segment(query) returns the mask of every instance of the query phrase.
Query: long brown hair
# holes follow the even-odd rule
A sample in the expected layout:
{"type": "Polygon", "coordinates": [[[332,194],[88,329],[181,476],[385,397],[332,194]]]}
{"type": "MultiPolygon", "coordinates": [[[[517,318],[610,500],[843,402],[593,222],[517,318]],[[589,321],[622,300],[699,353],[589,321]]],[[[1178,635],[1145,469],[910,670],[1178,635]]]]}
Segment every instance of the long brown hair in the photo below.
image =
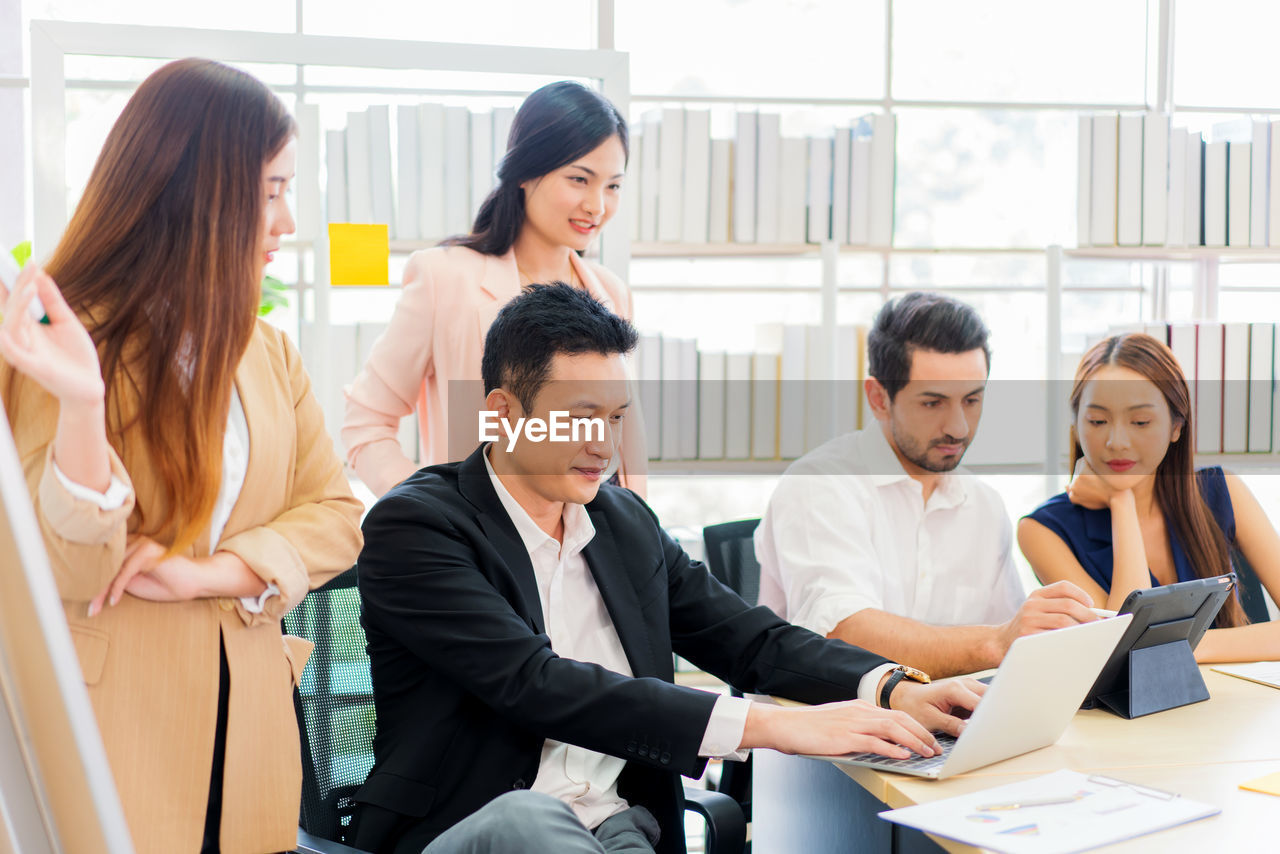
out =
{"type": "Polygon", "coordinates": [[[167,508],[166,519],[143,519],[142,531],[165,540],[173,553],[190,547],[207,525],[220,488],[222,448],[234,375],[252,334],[260,295],[257,254],[264,212],[262,169],[297,130],[280,100],[251,75],[209,60],[183,59],[163,66],[141,83],[110,132],[81,199],[47,267],[71,307],[81,315],[98,346],[107,390],[107,430],[114,448],[126,455],[122,434],[136,424],[163,494],[153,506],[167,508]]]}
{"type": "MultiPolygon", "coordinates": [[[[1075,425],[1085,384],[1102,366],[1115,365],[1137,372],[1157,386],[1168,404],[1174,423],[1182,426],[1180,437],[1170,445],[1155,473],[1154,497],[1182,546],[1197,577],[1208,578],[1232,571],[1227,540],[1204,500],[1194,468],[1194,437],[1191,398],[1187,382],[1179,364],[1169,347],[1149,335],[1134,333],[1111,337],[1097,344],[1084,355],[1076,373],[1070,397],[1073,420],[1070,430],[1071,470],[1083,455],[1075,425]]],[[[1241,626],[1249,623],[1236,595],[1221,608],[1215,624],[1219,627],[1241,626]]]]}

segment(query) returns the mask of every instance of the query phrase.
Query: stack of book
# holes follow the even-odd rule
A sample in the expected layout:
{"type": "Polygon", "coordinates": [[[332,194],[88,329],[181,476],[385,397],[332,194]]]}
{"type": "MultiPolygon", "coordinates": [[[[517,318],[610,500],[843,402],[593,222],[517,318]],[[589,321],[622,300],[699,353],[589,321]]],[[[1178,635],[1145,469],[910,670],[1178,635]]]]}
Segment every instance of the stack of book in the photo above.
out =
{"type": "Polygon", "coordinates": [[[748,352],[698,350],[696,340],[643,334],[635,358],[649,459],[658,460],[781,460],[797,458],[833,437],[858,428],[868,417],[862,412],[866,326],[840,326],[835,328],[834,353],[826,354],[821,326],[766,324],[757,328],[755,348],[748,352]]]}
{"type": "Polygon", "coordinates": [[[496,183],[495,172],[506,151],[506,143],[515,113],[514,107],[475,112],[464,107],[427,103],[399,106],[396,110],[393,135],[391,107],[377,104],[348,114],[346,127],[325,134],[326,206],[328,222],[387,223],[391,239],[435,242],[447,236],[467,233],[482,202],[496,183]]]}
{"type": "Polygon", "coordinates": [[[1155,112],[1140,114],[1086,114],[1079,118],[1078,239],[1080,246],[1259,247],[1280,246],[1280,215],[1272,215],[1272,199],[1280,199],[1280,170],[1271,167],[1280,156],[1278,122],[1240,120],[1215,126],[1208,141],[1201,133],[1170,126],[1170,116],[1155,112]]]}
{"type": "MultiPolygon", "coordinates": [[[[1144,332],[1167,344],[1181,365],[1191,393],[1195,420],[1196,451],[1201,454],[1268,453],[1280,448],[1280,419],[1275,418],[1277,382],[1280,377],[1280,348],[1276,348],[1276,323],[1206,323],[1158,323],[1114,327],[1105,335],[1094,336],[1086,341],[1086,349],[1109,335],[1134,332],[1144,332]]],[[[1071,365],[1064,364],[1065,376],[1073,376],[1080,354],[1064,357],[1071,365]]]]}
{"type": "Polygon", "coordinates": [[[734,138],[712,138],[709,110],[664,108],[648,111],[632,129],[631,156],[624,202],[629,207],[633,241],[697,244],[792,244],[832,242],[856,246],[890,246],[893,228],[896,121],[892,113],[868,115],[825,136],[783,137],[780,114],[750,111],[736,113],[734,138]]]}

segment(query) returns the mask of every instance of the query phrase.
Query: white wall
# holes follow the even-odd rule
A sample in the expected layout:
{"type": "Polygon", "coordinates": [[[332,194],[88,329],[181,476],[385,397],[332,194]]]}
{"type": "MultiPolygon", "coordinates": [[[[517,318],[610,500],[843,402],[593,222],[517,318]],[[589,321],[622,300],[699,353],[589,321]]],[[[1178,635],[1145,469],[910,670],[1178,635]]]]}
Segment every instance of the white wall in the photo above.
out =
{"type": "MultiPolygon", "coordinates": [[[[25,136],[24,105],[25,88],[0,85],[0,248],[6,249],[26,238],[24,225],[26,204],[24,140],[25,136]]],[[[0,0],[0,75],[21,75],[23,66],[20,0],[0,0]]]]}

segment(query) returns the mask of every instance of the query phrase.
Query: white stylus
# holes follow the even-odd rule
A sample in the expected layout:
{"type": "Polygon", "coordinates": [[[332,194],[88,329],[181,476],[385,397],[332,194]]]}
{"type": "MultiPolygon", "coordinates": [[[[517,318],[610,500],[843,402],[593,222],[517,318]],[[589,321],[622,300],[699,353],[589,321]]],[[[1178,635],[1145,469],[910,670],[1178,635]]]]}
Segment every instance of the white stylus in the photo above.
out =
{"type": "MultiPolygon", "coordinates": [[[[0,281],[11,291],[15,288],[21,269],[14,258],[7,252],[0,250],[0,281]]],[[[28,313],[38,322],[49,323],[46,311],[38,296],[34,296],[28,306],[28,313]]]]}

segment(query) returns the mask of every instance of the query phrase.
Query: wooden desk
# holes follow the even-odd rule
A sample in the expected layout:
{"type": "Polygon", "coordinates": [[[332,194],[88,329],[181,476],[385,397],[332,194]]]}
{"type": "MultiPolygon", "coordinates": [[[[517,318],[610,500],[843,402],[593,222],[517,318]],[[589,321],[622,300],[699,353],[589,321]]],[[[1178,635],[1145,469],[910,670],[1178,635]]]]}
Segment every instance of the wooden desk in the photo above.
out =
{"type": "Polygon", "coordinates": [[[950,852],[975,852],[974,848],[931,836],[938,846],[898,840],[882,819],[849,815],[849,805],[860,798],[821,767],[835,768],[875,799],[863,805],[897,808],[989,788],[1064,768],[1085,772],[1098,772],[1167,790],[1223,808],[1218,816],[1110,847],[1117,852],[1159,851],[1204,853],[1272,850],[1280,849],[1280,798],[1237,789],[1240,782],[1280,770],[1280,691],[1201,668],[1211,700],[1129,721],[1099,710],[1079,712],[1057,744],[940,782],[762,751],[757,753],[753,817],[753,839],[772,840],[775,819],[788,836],[809,831],[814,838],[802,846],[769,847],[768,851],[799,850],[812,854],[825,850],[846,850],[852,834],[872,844],[856,850],[944,850],[950,852]],[[806,777],[818,784],[815,790],[804,791],[806,777]],[[831,843],[843,838],[840,848],[831,843]]]}

